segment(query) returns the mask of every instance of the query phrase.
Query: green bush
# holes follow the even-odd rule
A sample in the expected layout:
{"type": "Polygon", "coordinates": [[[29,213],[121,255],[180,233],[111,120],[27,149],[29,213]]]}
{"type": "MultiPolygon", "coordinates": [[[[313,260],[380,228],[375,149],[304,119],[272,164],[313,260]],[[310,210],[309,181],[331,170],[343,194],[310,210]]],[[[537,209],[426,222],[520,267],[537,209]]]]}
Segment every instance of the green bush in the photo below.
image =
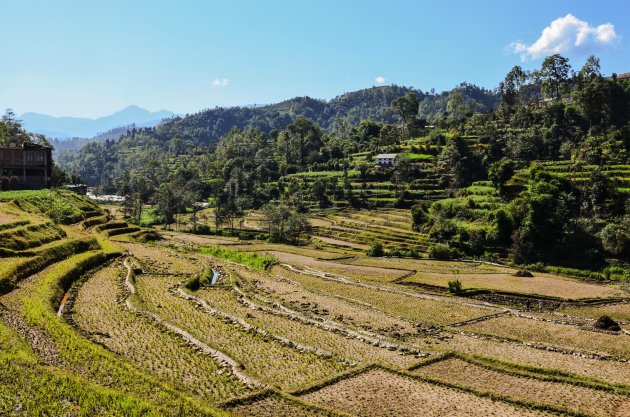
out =
{"type": "Polygon", "coordinates": [[[185,284],[184,287],[191,291],[196,291],[200,288],[201,284],[199,275],[197,274],[196,274],[188,280],[185,284]]]}
{"type": "Polygon", "coordinates": [[[460,280],[458,279],[454,279],[456,280],[449,281],[448,284],[448,289],[451,294],[460,294],[462,291],[462,285],[460,280]]]}
{"type": "Polygon", "coordinates": [[[430,258],[438,259],[443,260],[449,260],[455,258],[459,256],[459,252],[455,249],[451,248],[446,244],[437,243],[431,245],[428,250],[428,254],[430,258]]]}
{"type": "Polygon", "coordinates": [[[416,249],[412,248],[407,248],[393,247],[388,250],[387,254],[391,256],[403,257],[418,258],[420,257],[420,254],[416,249]]]}
{"type": "Polygon", "coordinates": [[[382,244],[378,242],[374,242],[368,250],[367,252],[367,256],[374,257],[379,257],[384,256],[384,249],[382,244]]]}

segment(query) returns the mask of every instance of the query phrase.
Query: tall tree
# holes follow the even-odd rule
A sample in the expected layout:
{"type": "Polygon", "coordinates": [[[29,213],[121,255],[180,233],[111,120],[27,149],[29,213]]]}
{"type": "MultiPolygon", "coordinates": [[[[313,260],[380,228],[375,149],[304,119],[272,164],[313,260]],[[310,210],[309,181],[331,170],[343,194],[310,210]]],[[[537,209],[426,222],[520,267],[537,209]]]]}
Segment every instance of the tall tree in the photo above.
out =
{"type": "Polygon", "coordinates": [[[577,75],[573,97],[581,113],[591,126],[605,122],[609,115],[608,103],[609,95],[609,88],[607,83],[601,73],[599,59],[594,56],[590,56],[585,63],[583,67],[577,75]]]}
{"type": "Polygon", "coordinates": [[[568,58],[563,57],[559,54],[555,54],[546,58],[543,62],[540,73],[541,81],[544,94],[548,97],[555,100],[559,100],[566,91],[568,86],[569,76],[571,69],[568,58]]]}

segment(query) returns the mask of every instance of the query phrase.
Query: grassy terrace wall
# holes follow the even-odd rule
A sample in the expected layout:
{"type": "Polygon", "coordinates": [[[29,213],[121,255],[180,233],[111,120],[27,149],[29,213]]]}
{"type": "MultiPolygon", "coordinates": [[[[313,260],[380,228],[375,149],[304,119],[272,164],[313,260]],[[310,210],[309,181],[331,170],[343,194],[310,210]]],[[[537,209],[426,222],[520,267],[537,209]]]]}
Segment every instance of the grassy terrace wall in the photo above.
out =
{"type": "Polygon", "coordinates": [[[23,279],[56,262],[58,262],[75,254],[100,248],[97,242],[94,238],[88,237],[76,239],[60,241],[59,244],[47,247],[39,251],[25,252],[20,253],[21,256],[13,258],[9,263],[0,265],[0,294],[7,293],[15,288],[18,283],[23,279]]]}
{"type": "Polygon", "coordinates": [[[102,210],[93,202],[86,198],[69,191],[61,190],[27,190],[23,191],[0,192],[0,202],[10,202],[22,211],[33,214],[42,215],[52,219],[55,223],[66,224],[71,224],[79,222],[88,218],[103,214],[102,210]]]}
{"type": "Polygon", "coordinates": [[[23,315],[29,325],[43,330],[56,345],[67,370],[52,368],[40,368],[22,340],[14,343],[15,335],[0,321],[0,347],[11,345],[9,350],[0,349],[0,392],[4,397],[0,407],[7,407],[20,401],[21,407],[25,407],[30,415],[49,414],[71,400],[79,405],[83,415],[158,416],[209,416],[222,415],[221,412],[201,406],[197,401],[184,397],[162,382],[154,379],[99,346],[92,343],[76,332],[73,327],[58,318],[55,313],[63,294],[75,280],[90,270],[102,264],[112,255],[100,250],[96,250],[75,255],[44,270],[34,283],[22,292],[23,315]],[[31,394],[24,400],[15,396],[15,392],[31,394]],[[95,384],[106,384],[117,389],[107,389],[95,384]],[[49,411],[42,414],[40,410],[49,411]]]}
{"type": "Polygon", "coordinates": [[[30,224],[3,231],[0,231],[0,248],[12,250],[22,250],[32,248],[66,237],[66,233],[59,227],[51,223],[44,223],[40,224],[30,224]]]}

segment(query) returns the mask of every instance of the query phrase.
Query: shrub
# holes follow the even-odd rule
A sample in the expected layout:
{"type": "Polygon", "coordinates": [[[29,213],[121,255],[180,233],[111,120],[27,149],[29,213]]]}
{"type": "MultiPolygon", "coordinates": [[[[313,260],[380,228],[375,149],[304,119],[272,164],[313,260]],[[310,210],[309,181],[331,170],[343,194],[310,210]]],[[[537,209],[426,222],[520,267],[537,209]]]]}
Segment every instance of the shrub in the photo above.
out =
{"type": "Polygon", "coordinates": [[[613,331],[619,331],[621,330],[617,322],[615,321],[610,317],[606,315],[602,315],[593,325],[594,327],[598,329],[613,331]]]}
{"type": "Polygon", "coordinates": [[[376,242],[371,245],[370,249],[368,249],[367,254],[368,256],[373,257],[380,257],[384,255],[384,249],[382,244],[378,242],[376,242]]]}
{"type": "Polygon", "coordinates": [[[210,226],[205,224],[200,224],[202,225],[197,225],[193,232],[192,230],[191,233],[193,233],[201,235],[208,235],[212,234],[212,231],[210,226]]]}
{"type": "Polygon", "coordinates": [[[436,243],[438,244],[433,244],[429,247],[428,252],[430,258],[438,259],[443,260],[449,260],[458,256],[458,250],[452,249],[446,244],[436,243]]]}
{"type": "Polygon", "coordinates": [[[420,256],[419,252],[416,249],[412,248],[406,248],[394,247],[389,249],[387,254],[391,256],[419,258],[420,256]]]}
{"type": "Polygon", "coordinates": [[[162,237],[157,231],[153,230],[149,230],[147,231],[142,231],[132,234],[132,236],[137,242],[144,243],[156,241],[160,240],[162,237]]]}
{"type": "Polygon", "coordinates": [[[454,279],[456,280],[449,281],[448,284],[448,291],[452,294],[460,294],[462,291],[462,285],[460,280],[458,279],[454,279]]]}
{"type": "Polygon", "coordinates": [[[9,188],[12,190],[16,190],[20,189],[20,182],[19,177],[15,176],[11,176],[9,180],[9,188]]]}
{"type": "Polygon", "coordinates": [[[414,230],[418,230],[430,220],[429,215],[427,208],[425,204],[419,204],[412,207],[411,211],[412,219],[412,223],[414,230]]]}
{"type": "Polygon", "coordinates": [[[200,288],[201,284],[200,282],[200,278],[198,274],[196,274],[188,280],[185,284],[185,288],[186,288],[192,291],[196,291],[200,288]]]}

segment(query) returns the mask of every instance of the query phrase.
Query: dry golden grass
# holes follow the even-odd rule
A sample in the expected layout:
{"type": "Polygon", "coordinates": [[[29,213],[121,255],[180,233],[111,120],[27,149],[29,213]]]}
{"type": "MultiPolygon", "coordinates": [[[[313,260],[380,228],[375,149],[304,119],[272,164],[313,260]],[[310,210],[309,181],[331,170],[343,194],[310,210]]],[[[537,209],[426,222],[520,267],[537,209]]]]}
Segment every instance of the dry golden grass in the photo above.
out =
{"type": "Polygon", "coordinates": [[[510,316],[504,316],[462,327],[467,331],[485,333],[525,341],[540,343],[583,352],[589,352],[607,355],[617,355],[630,358],[630,337],[626,335],[617,335],[591,331],[582,329],[576,326],[559,324],[510,316]]]}
{"type": "Polygon", "coordinates": [[[346,255],[335,251],[328,251],[315,248],[311,246],[299,246],[284,244],[260,243],[253,243],[232,247],[235,249],[243,251],[250,251],[265,252],[273,255],[277,252],[286,257],[290,257],[293,255],[300,257],[305,257],[312,260],[319,259],[329,260],[332,259],[338,259],[346,255]]]}
{"type": "Polygon", "coordinates": [[[369,247],[369,245],[362,244],[351,242],[344,240],[329,237],[321,236],[312,236],[316,239],[326,244],[349,247],[349,248],[361,250],[367,250],[369,247]]]}
{"type": "Polygon", "coordinates": [[[239,270],[239,275],[245,279],[266,297],[279,302],[305,315],[316,318],[323,318],[336,321],[352,328],[366,330],[389,336],[396,334],[403,339],[417,332],[411,322],[390,315],[375,309],[369,304],[362,301],[343,298],[336,294],[330,294],[308,289],[294,279],[302,277],[294,272],[275,266],[270,273],[264,276],[257,272],[251,272],[243,269],[239,270]]]}
{"type": "Polygon", "coordinates": [[[607,315],[617,321],[630,322],[630,303],[626,303],[622,304],[618,304],[597,306],[581,307],[569,307],[558,310],[563,313],[590,318],[597,319],[603,315],[607,315]]]}
{"type": "Polygon", "coordinates": [[[319,417],[337,415],[314,406],[304,404],[300,400],[273,393],[249,402],[245,402],[227,406],[225,409],[230,412],[243,417],[293,417],[297,416],[310,417],[319,417]]]}
{"type": "Polygon", "coordinates": [[[312,226],[315,227],[324,227],[331,226],[332,222],[326,218],[313,216],[309,216],[308,219],[312,226]]]}
{"type": "Polygon", "coordinates": [[[277,258],[280,262],[302,267],[307,267],[325,272],[353,277],[370,279],[375,280],[392,280],[408,274],[408,271],[397,269],[384,268],[347,264],[340,262],[321,261],[305,256],[273,251],[267,252],[277,258]]]}
{"type": "Polygon", "coordinates": [[[573,374],[618,384],[630,385],[630,363],[601,360],[588,358],[533,348],[525,345],[455,334],[449,341],[436,342],[435,349],[452,350],[468,354],[483,356],[507,362],[511,362],[540,368],[560,370],[573,374]]]}
{"type": "Polygon", "coordinates": [[[166,332],[148,319],[125,310],[123,305],[117,301],[121,291],[117,287],[125,270],[118,265],[104,268],[96,272],[80,289],[73,307],[73,317],[77,326],[89,335],[95,341],[134,363],[147,372],[160,376],[172,382],[181,389],[192,394],[202,396],[212,401],[222,400],[247,392],[246,388],[237,380],[229,375],[213,358],[198,353],[191,347],[186,345],[178,338],[166,332]]]}
{"type": "Polygon", "coordinates": [[[18,211],[15,206],[9,203],[0,203],[0,224],[9,223],[13,222],[19,219],[19,215],[18,211]]]}
{"type": "Polygon", "coordinates": [[[403,280],[402,282],[413,283],[419,283],[447,287],[450,280],[459,279],[465,289],[475,288],[556,297],[571,299],[607,297],[615,296],[619,291],[617,285],[597,285],[555,275],[534,273],[535,277],[517,277],[510,273],[501,273],[497,274],[487,273],[441,273],[420,271],[412,276],[403,280]]]}
{"type": "Polygon", "coordinates": [[[146,271],[154,273],[164,273],[193,274],[202,271],[207,263],[199,257],[188,254],[184,254],[164,247],[133,243],[120,242],[122,246],[133,254],[134,257],[140,261],[142,268],[146,271]]]}
{"type": "Polygon", "coordinates": [[[296,320],[262,311],[250,309],[236,300],[238,295],[235,291],[218,288],[212,289],[204,288],[198,291],[195,295],[203,299],[211,306],[223,312],[243,318],[246,322],[265,330],[276,336],[284,338],[300,344],[321,349],[342,358],[358,363],[378,362],[389,365],[405,368],[416,362],[417,358],[413,355],[403,355],[399,352],[377,347],[369,343],[331,331],[296,320]]]}
{"type": "Polygon", "coordinates": [[[619,291],[618,285],[599,285],[551,274],[535,272],[532,278],[514,277],[515,269],[507,267],[468,262],[458,262],[388,258],[366,258],[362,257],[351,260],[344,260],[345,263],[385,268],[397,268],[417,272],[411,276],[401,281],[405,283],[418,283],[446,287],[451,280],[458,279],[462,282],[463,288],[476,288],[541,295],[571,299],[585,298],[608,297],[618,295],[619,291]]]}
{"type": "Polygon", "coordinates": [[[177,241],[190,243],[202,246],[223,245],[237,245],[243,243],[236,238],[226,237],[219,237],[198,235],[169,231],[160,231],[160,233],[166,240],[173,240],[175,244],[177,241]]]}
{"type": "MultiPolygon", "coordinates": [[[[484,316],[496,312],[459,303],[458,300],[448,301],[444,298],[439,300],[423,298],[412,293],[408,294],[396,293],[378,290],[385,287],[369,287],[339,282],[300,273],[289,273],[291,279],[298,282],[307,289],[331,295],[344,297],[370,304],[374,308],[385,313],[414,322],[434,324],[451,324],[484,316]]],[[[287,271],[284,267],[274,267],[273,272],[287,277],[287,271]]]]}
{"type": "Polygon", "coordinates": [[[477,262],[445,261],[430,259],[416,259],[388,257],[373,258],[369,257],[358,257],[346,262],[353,264],[389,268],[398,268],[410,271],[417,271],[450,274],[455,272],[456,269],[460,274],[471,273],[480,274],[483,273],[510,273],[516,270],[508,267],[483,264],[477,262]]]}
{"type": "Polygon", "coordinates": [[[486,391],[513,399],[549,405],[580,413],[596,416],[616,416],[619,408],[625,403],[630,402],[629,397],[604,391],[578,386],[566,383],[547,381],[530,377],[512,375],[477,365],[458,358],[453,358],[431,364],[417,369],[414,373],[426,377],[480,391],[486,391]]]}
{"type": "Polygon", "coordinates": [[[436,385],[409,377],[400,375],[379,369],[374,369],[339,382],[303,396],[304,400],[328,407],[338,409],[359,416],[441,416],[537,416],[546,414],[513,406],[509,404],[481,397],[465,392],[436,385]]]}
{"type": "Polygon", "coordinates": [[[245,373],[254,378],[266,383],[288,388],[296,388],[302,385],[331,376],[348,367],[332,358],[325,358],[308,351],[304,351],[281,343],[274,339],[246,330],[235,324],[200,309],[192,302],[169,292],[171,288],[179,283],[177,277],[143,275],[136,277],[136,286],[144,308],[160,316],[168,322],[185,330],[209,346],[224,353],[242,365],[245,373]]]}

